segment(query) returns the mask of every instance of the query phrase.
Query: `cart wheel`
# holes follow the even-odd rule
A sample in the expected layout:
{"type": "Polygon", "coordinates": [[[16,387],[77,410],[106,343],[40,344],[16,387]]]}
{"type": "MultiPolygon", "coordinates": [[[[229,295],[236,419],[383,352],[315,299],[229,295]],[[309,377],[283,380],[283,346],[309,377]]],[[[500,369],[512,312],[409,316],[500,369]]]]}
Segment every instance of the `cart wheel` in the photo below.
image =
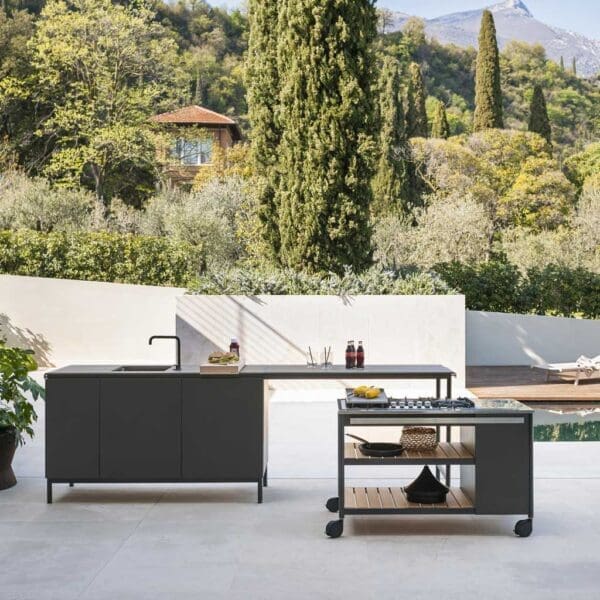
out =
{"type": "Polygon", "coordinates": [[[332,538],[337,538],[341,536],[343,532],[343,520],[339,520],[331,521],[327,524],[325,531],[326,535],[332,538]]]}
{"type": "Polygon", "coordinates": [[[339,511],[339,498],[337,497],[333,497],[328,499],[326,503],[326,507],[329,511],[334,513],[339,511]]]}
{"type": "Polygon", "coordinates": [[[515,534],[520,537],[529,537],[532,532],[532,519],[525,519],[517,522],[514,529],[515,534]]]}

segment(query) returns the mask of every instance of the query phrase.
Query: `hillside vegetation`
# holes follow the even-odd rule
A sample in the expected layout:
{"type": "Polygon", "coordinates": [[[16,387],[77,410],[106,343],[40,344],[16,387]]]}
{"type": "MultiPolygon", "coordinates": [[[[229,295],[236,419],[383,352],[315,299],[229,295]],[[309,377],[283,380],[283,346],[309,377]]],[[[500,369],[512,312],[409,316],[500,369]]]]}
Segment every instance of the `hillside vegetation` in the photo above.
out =
{"type": "MultiPolygon", "coordinates": [[[[149,263],[154,252],[172,256],[178,243],[190,258],[177,257],[177,281],[193,280],[198,271],[234,287],[247,268],[283,283],[292,271],[307,273],[316,290],[327,273],[348,279],[385,268],[396,276],[433,271],[452,288],[465,291],[470,306],[490,305],[497,309],[594,315],[600,311],[584,299],[600,297],[600,94],[597,81],[587,80],[546,58],[543,48],[514,42],[498,55],[493,14],[484,12],[479,52],[426,39],[422,22],[413,18],[401,33],[377,34],[377,15],[370,0],[248,0],[249,14],[209,6],[204,0],[26,0],[5,0],[0,11],[0,229],[11,230],[0,253],[1,268],[21,273],[54,274],[62,263],[67,273],[89,273],[68,238],[115,256],[139,251],[149,263]],[[194,102],[238,119],[248,141],[226,152],[215,152],[212,166],[202,169],[190,193],[168,188],[156,151],[170,142],[166,133],[148,119],[154,114],[194,102]],[[558,280],[574,289],[572,299],[565,303],[551,292],[558,280]],[[10,254],[10,246],[18,241],[18,256],[10,254]],[[221,273],[235,267],[235,277],[221,273]]],[[[371,290],[386,280],[377,276],[369,284],[371,290]]],[[[134,266],[118,278],[133,278],[134,266]]],[[[114,269],[104,269],[105,277],[116,277],[114,269]]]]}

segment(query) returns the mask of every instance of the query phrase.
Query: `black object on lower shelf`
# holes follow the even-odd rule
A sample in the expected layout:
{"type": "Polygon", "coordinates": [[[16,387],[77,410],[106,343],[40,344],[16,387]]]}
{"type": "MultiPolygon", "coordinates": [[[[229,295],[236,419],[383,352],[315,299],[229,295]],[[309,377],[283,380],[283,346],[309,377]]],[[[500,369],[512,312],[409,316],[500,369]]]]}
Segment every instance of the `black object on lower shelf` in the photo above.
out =
{"type": "Polygon", "coordinates": [[[428,466],[425,466],[418,477],[410,484],[404,488],[408,501],[423,504],[433,504],[445,502],[449,488],[440,482],[432,473],[428,466]]]}
{"type": "Polygon", "coordinates": [[[346,435],[361,442],[359,449],[362,454],[371,457],[390,457],[399,456],[404,450],[401,444],[385,442],[370,442],[360,437],[353,434],[346,433],[346,435]]]}

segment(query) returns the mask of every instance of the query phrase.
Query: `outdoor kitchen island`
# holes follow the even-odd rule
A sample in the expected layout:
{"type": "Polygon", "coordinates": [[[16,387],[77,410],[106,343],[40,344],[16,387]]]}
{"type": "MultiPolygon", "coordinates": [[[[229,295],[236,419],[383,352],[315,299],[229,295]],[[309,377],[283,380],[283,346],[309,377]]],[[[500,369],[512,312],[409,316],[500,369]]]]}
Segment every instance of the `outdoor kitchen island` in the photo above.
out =
{"type": "MultiPolygon", "coordinates": [[[[346,399],[338,400],[338,496],[330,498],[325,504],[329,511],[339,513],[339,518],[327,524],[325,531],[329,537],[338,538],[343,532],[344,517],[354,515],[420,514],[425,515],[473,514],[480,515],[522,515],[527,517],[516,522],[514,533],[520,537],[528,537],[532,531],[533,507],[533,410],[514,400],[474,400],[462,398],[454,400],[403,399],[391,400],[386,407],[355,408],[348,406],[346,399]],[[410,486],[398,487],[382,485],[376,487],[346,486],[346,467],[354,465],[372,466],[381,465],[435,467],[439,478],[440,470],[445,470],[446,493],[432,501],[411,499],[410,486]],[[432,450],[404,448],[394,456],[369,456],[365,444],[349,443],[347,427],[409,427],[414,426],[435,427],[438,432],[438,442],[432,450]],[[460,471],[460,487],[452,487],[451,465],[456,465],[460,471]],[[445,441],[439,441],[439,431],[445,432],[445,441]]],[[[425,479],[439,488],[444,487],[428,472],[425,479]]]]}
{"type": "Polygon", "coordinates": [[[368,366],[363,369],[346,369],[338,365],[325,369],[291,365],[246,366],[237,374],[200,374],[198,366],[183,366],[179,369],[167,366],[73,365],[51,371],[46,374],[46,460],[47,502],[52,503],[52,484],[99,483],[184,483],[251,482],[257,484],[258,502],[262,502],[263,486],[267,486],[269,380],[288,380],[426,380],[431,382],[431,395],[440,399],[444,382],[446,398],[451,398],[453,371],[440,365],[404,365],[368,366]]]}

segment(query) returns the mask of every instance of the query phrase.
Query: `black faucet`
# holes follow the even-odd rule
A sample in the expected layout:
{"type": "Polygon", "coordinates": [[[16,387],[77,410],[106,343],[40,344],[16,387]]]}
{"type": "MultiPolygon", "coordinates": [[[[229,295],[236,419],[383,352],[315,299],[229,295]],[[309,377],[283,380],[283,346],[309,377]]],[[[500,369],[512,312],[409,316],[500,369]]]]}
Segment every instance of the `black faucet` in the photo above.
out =
{"type": "Polygon", "coordinates": [[[176,353],[176,361],[175,370],[181,370],[181,344],[179,336],[158,335],[154,335],[149,338],[149,345],[151,345],[155,339],[171,339],[176,340],[177,344],[176,353]]]}

